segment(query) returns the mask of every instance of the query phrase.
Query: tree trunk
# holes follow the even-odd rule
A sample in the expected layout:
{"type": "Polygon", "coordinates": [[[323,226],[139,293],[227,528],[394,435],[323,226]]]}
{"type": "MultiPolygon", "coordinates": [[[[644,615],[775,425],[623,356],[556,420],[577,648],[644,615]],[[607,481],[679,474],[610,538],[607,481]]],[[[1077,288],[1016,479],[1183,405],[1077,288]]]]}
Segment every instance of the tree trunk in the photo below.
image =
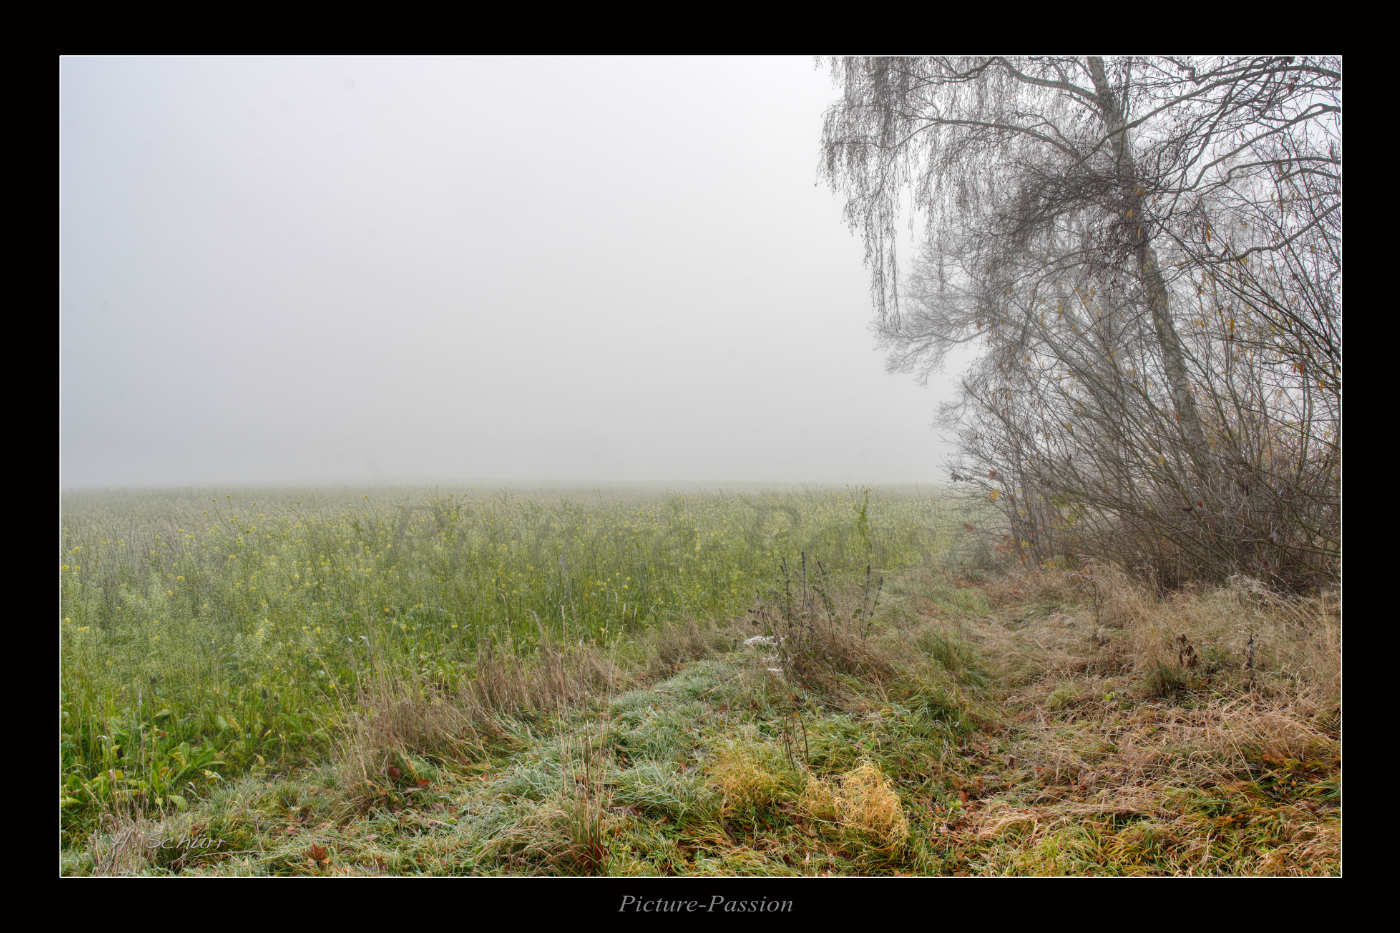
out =
{"type": "Polygon", "coordinates": [[[1155,252],[1147,236],[1143,206],[1146,194],[1136,185],[1136,170],[1128,144],[1123,110],[1106,77],[1102,57],[1089,57],[1088,61],[1102,118],[1114,148],[1118,177],[1126,210],[1131,210],[1134,249],[1141,283],[1146,293],[1155,333],[1163,358],[1164,372],[1189,456],[1199,475],[1206,471],[1208,449],[1200,419],[1190,388],[1182,345],[1170,312],[1168,291],[1155,252]]]}

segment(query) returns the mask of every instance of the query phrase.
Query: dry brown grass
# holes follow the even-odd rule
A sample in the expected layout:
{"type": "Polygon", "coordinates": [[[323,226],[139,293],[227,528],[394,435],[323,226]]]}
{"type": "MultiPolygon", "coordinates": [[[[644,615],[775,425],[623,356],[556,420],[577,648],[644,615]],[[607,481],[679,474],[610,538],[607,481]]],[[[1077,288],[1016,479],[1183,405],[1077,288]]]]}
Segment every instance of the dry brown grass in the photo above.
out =
{"type": "Polygon", "coordinates": [[[546,641],[529,660],[505,656],[487,649],[476,661],[472,679],[452,694],[381,675],[365,682],[353,706],[345,711],[336,757],[344,788],[359,788],[372,798],[386,771],[416,756],[445,761],[469,761],[479,756],[483,745],[508,733],[506,719],[556,712],[611,693],[625,681],[624,673],[595,647],[584,645],[563,649],[546,641]]]}
{"type": "Polygon", "coordinates": [[[990,601],[997,610],[996,626],[978,625],[972,635],[1005,662],[1010,654],[1024,652],[1034,663],[1018,665],[1048,675],[1095,673],[1103,675],[1135,674],[1145,682],[1163,668],[1174,669],[1181,685],[1224,692],[1248,691],[1324,716],[1335,711],[1340,701],[1340,606],[1336,591],[1309,597],[1284,596],[1247,577],[1235,577],[1226,586],[1207,589],[1189,587],[1164,598],[1153,595],[1113,565],[1097,564],[1080,571],[1021,571],[985,585],[990,601]],[[1045,617],[1024,616],[1028,603],[1053,607],[1045,617]]]}
{"type": "Polygon", "coordinates": [[[834,781],[824,780],[809,774],[807,784],[798,801],[800,811],[817,822],[853,835],[867,845],[886,854],[894,854],[907,842],[909,835],[908,822],[892,783],[875,763],[866,760],[834,781]]]}
{"type": "Polygon", "coordinates": [[[1011,605],[1021,605],[1037,603],[1055,605],[1081,602],[1092,589],[1092,579],[1084,573],[1062,569],[1037,569],[1013,565],[1001,574],[979,584],[992,606],[999,608],[1011,605]]]}
{"type": "Polygon", "coordinates": [[[92,874],[102,876],[117,876],[134,874],[148,867],[154,842],[158,842],[162,835],[161,825],[151,819],[115,808],[106,818],[100,832],[93,834],[89,846],[93,866],[92,874]]]}
{"type": "Polygon", "coordinates": [[[1008,769],[1000,778],[1014,793],[995,795],[972,809],[965,831],[986,848],[984,872],[1079,873],[1097,864],[1162,873],[1308,874],[1338,869],[1340,821],[1334,794],[1340,766],[1340,613],[1335,592],[1303,598],[1278,595],[1252,580],[1237,577],[1226,586],[1155,596],[1109,565],[1077,572],[1022,573],[987,586],[995,612],[986,619],[962,619],[963,629],[1000,676],[1008,726],[1001,748],[1008,769]]]}
{"type": "Polygon", "coordinates": [[[869,592],[834,594],[824,579],[808,578],[805,567],[801,581],[785,581],[785,592],[773,592],[753,610],[751,623],[774,640],[773,655],[784,679],[825,694],[839,703],[850,698],[849,684],[860,683],[859,693],[880,688],[898,673],[897,663],[876,635],[872,620],[873,603],[869,592]]]}
{"type": "Polygon", "coordinates": [[[731,646],[736,634],[728,630],[730,626],[722,626],[712,621],[685,620],[684,622],[665,625],[653,632],[649,637],[646,673],[649,678],[669,676],[686,663],[731,646]]]}
{"type": "Polygon", "coordinates": [[[627,679],[624,672],[598,648],[585,644],[563,647],[545,639],[530,659],[499,655],[488,650],[479,655],[472,681],[459,692],[459,703],[487,722],[501,715],[525,715],[567,707],[592,696],[602,696],[615,689],[627,679]]]}
{"type": "Polygon", "coordinates": [[[1137,674],[1145,676],[1164,669],[1175,669],[1193,689],[1207,688],[1226,693],[1248,690],[1274,707],[1308,719],[1336,717],[1340,709],[1340,607],[1333,594],[1303,598],[1280,596],[1247,578],[1235,578],[1228,586],[1201,592],[1184,591],[1161,601],[1142,601],[1125,623],[1126,647],[1137,674]],[[1183,645],[1190,648],[1183,663],[1183,645]]]}

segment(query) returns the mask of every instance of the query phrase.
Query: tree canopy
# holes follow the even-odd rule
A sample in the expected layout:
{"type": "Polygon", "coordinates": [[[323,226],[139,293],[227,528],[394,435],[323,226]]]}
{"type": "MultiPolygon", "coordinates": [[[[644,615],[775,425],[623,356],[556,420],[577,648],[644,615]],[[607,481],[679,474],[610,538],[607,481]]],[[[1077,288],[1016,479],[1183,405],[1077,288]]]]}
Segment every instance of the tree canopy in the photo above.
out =
{"type": "Polygon", "coordinates": [[[1245,572],[1291,587],[1315,585],[1334,576],[1339,549],[1340,392],[1340,60],[1334,57],[995,57],[847,58],[830,63],[842,95],[826,115],[822,137],[824,175],[845,201],[845,218],[864,239],[877,324],[893,368],[927,374],[958,345],[975,344],[982,352],[945,417],[963,440],[955,476],[976,480],[1007,517],[1010,546],[1026,560],[1073,552],[1111,557],[1168,583],[1189,577],[1245,572]],[[901,219],[908,215],[915,238],[913,260],[901,254],[901,219]]]}

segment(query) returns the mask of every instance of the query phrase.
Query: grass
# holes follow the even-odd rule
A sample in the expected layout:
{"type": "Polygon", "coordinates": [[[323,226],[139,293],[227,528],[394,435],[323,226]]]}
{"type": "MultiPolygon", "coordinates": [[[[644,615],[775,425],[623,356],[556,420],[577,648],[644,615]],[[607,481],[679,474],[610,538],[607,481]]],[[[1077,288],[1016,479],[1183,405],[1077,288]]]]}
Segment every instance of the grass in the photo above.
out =
{"type": "MultiPolygon", "coordinates": [[[[75,818],[60,857],[67,874],[528,874],[561,875],[1337,874],[1340,870],[1339,611],[1334,593],[1303,600],[1278,597],[1249,580],[1159,599],[1108,566],[966,578],[956,568],[886,552],[882,588],[859,559],[810,558],[804,582],[801,557],[773,549],[755,563],[748,597],[694,616],[661,612],[617,639],[538,626],[528,649],[504,639],[483,641],[452,682],[407,663],[380,663],[356,672],[352,690],[330,691],[311,716],[294,706],[285,727],[313,721],[325,736],[291,742],[300,754],[203,767],[219,776],[178,786],[184,804],[119,794],[75,818]]],[[[824,493],[868,518],[866,541],[929,512],[915,503],[824,493]]],[[[435,638],[399,632],[379,656],[404,660],[435,638]]],[[[217,732],[182,740],[233,759],[217,732]]],[[[658,504],[617,500],[614,520],[658,504]]]]}
{"type": "Polygon", "coordinates": [[[65,495],[60,561],[61,761],[64,838],[74,844],[97,827],[107,810],[180,810],[221,781],[267,769],[278,771],[325,760],[345,744],[347,728],[382,758],[403,742],[430,756],[459,756],[497,734],[494,717],[527,715],[582,696],[616,680],[618,667],[646,662],[658,673],[708,649],[714,622],[743,611],[779,560],[818,547],[837,572],[912,566],[939,552],[952,524],[949,505],[920,491],[825,490],[696,494],[615,493],[260,490],[241,494],[89,493],[65,495]],[[420,734],[396,735],[410,719],[420,734]]]}

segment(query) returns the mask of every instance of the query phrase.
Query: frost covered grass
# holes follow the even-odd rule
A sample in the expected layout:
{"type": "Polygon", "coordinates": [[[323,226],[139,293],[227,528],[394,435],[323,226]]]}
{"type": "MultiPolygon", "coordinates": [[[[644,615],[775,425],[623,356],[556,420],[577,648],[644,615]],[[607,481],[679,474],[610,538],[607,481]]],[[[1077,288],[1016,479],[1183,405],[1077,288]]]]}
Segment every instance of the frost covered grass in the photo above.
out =
{"type": "MultiPolygon", "coordinates": [[[[175,666],[149,669],[165,689],[154,734],[202,709],[227,724],[180,741],[218,756],[169,792],[130,782],[101,804],[68,804],[61,871],[72,874],[715,875],[1327,875],[1340,873],[1340,615],[1336,593],[1283,597],[1248,579],[1158,597],[1109,566],[969,574],[906,554],[914,565],[873,585],[859,560],[802,564],[800,539],[796,561],[772,543],[766,573],[755,557],[751,590],[698,616],[660,611],[620,635],[544,624],[514,633],[499,616],[504,635],[460,652],[455,682],[422,665],[427,635],[378,620],[373,660],[335,688],[304,674],[285,683],[306,692],[306,716],[323,734],[285,732],[292,754],[238,759],[250,713],[217,705],[231,695],[180,682],[175,666]]],[[[882,514],[890,500],[845,497],[860,546],[926,508],[906,501],[901,520],[882,514]]],[[[174,768],[189,751],[156,744],[148,739],[115,761],[174,768]]],[[[243,662],[271,684],[277,669],[243,662]]]]}
{"type": "Polygon", "coordinates": [[[820,552],[835,572],[907,568],[945,551],[954,507],[928,490],[641,491],[305,490],[70,493],[63,496],[60,552],[61,792],[65,840],[77,843],[112,814],[181,811],[221,782],[245,773],[277,772],[327,758],[343,744],[346,730],[392,735],[412,719],[438,755],[457,754],[491,737],[493,715],[521,716],[591,692],[640,664],[660,669],[705,648],[705,626],[743,611],[781,558],[820,552]],[[346,715],[368,709],[379,717],[373,724],[346,715]]]}

